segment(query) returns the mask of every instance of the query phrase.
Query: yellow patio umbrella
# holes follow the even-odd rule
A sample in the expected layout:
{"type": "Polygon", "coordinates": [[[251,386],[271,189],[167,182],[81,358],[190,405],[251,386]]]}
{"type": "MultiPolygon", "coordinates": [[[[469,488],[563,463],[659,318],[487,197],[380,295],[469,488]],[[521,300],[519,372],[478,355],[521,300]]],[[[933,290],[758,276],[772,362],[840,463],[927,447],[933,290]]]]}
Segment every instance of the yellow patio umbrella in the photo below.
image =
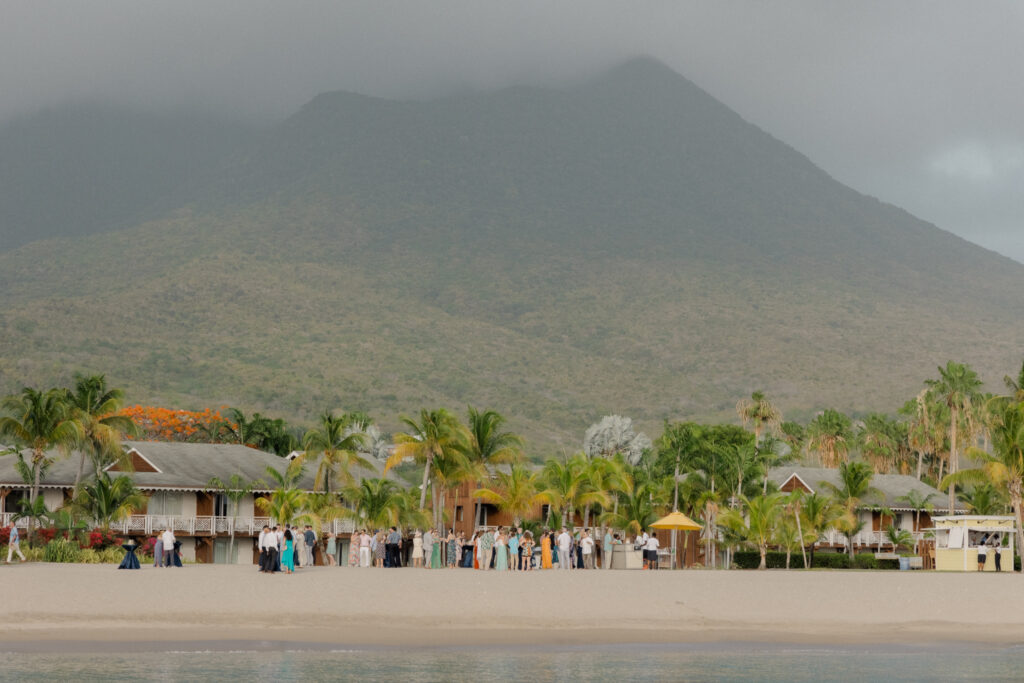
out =
{"type": "Polygon", "coordinates": [[[659,529],[701,530],[701,526],[682,513],[675,511],[651,524],[651,527],[659,529]]]}
{"type": "Polygon", "coordinates": [[[651,524],[651,527],[659,529],[669,529],[673,530],[672,537],[672,565],[674,565],[676,559],[675,530],[679,529],[689,531],[696,531],[701,529],[702,527],[685,515],[677,511],[674,511],[668,515],[651,524]]]}

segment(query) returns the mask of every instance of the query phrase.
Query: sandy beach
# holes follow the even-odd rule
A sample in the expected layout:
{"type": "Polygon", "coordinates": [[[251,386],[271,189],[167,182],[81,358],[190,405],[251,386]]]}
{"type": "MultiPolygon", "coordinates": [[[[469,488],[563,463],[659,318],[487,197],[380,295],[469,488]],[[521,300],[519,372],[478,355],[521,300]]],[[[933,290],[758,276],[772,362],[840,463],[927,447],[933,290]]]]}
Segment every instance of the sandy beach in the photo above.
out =
{"type": "Polygon", "coordinates": [[[935,641],[962,641],[1004,644],[1024,642],[1024,577],[1014,575],[820,571],[544,572],[521,574],[454,570],[369,570],[317,567],[289,576],[259,574],[253,566],[196,565],[174,570],[119,571],[111,565],[24,564],[0,567],[5,618],[0,628],[0,649],[33,649],[39,647],[136,647],[156,642],[223,643],[233,641],[362,646],[564,645],[610,643],[775,642],[816,644],[927,643],[935,641]]]}

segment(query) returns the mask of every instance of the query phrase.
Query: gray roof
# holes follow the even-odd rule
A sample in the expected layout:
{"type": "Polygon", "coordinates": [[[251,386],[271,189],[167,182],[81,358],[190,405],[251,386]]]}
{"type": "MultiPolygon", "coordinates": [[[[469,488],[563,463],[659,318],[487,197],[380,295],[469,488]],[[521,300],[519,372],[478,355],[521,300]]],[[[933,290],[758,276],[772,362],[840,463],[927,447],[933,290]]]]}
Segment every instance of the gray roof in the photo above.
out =
{"type": "MultiPolygon", "coordinates": [[[[130,442],[124,442],[124,448],[134,450],[153,465],[159,472],[129,472],[137,487],[144,490],[161,489],[178,489],[205,490],[210,479],[215,476],[226,482],[236,473],[248,481],[263,481],[256,491],[272,490],[272,482],[265,472],[268,466],[282,473],[289,463],[286,459],[242,445],[201,443],[157,442],[130,442]]],[[[42,480],[42,485],[48,487],[70,487],[74,483],[79,461],[77,453],[68,458],[54,451],[55,462],[42,480]]],[[[15,455],[0,457],[0,486],[26,486],[14,468],[15,455]]],[[[315,465],[310,462],[299,482],[299,489],[312,490],[315,465]]],[[[380,475],[379,469],[369,470],[355,467],[352,473],[357,479],[380,475]]]]}
{"type": "MultiPolygon", "coordinates": [[[[931,496],[928,501],[937,513],[948,513],[948,495],[918,480],[912,476],[899,474],[875,474],[870,483],[879,493],[868,497],[863,502],[863,507],[886,507],[895,511],[906,511],[911,509],[903,498],[911,491],[916,491],[923,497],[931,496]]],[[[813,492],[828,494],[829,490],[821,484],[825,482],[840,486],[839,469],[792,467],[775,468],[769,471],[768,478],[780,487],[795,475],[813,492]]],[[[966,511],[966,506],[958,500],[955,505],[956,511],[966,511]]]]}

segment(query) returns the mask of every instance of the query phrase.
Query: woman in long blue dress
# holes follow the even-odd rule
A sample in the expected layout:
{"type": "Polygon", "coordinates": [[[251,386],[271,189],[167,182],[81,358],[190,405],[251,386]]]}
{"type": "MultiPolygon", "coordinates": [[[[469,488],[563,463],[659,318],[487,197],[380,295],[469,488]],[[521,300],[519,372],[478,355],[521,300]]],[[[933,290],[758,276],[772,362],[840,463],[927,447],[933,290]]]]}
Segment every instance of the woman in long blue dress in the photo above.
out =
{"type": "Polygon", "coordinates": [[[501,571],[508,570],[508,551],[507,538],[503,531],[498,536],[495,542],[495,549],[496,553],[495,560],[495,570],[499,570],[501,571]]]}
{"type": "Polygon", "coordinates": [[[281,564],[282,570],[286,573],[294,573],[294,546],[292,534],[290,530],[286,530],[284,536],[284,542],[285,544],[281,559],[281,564]]]}

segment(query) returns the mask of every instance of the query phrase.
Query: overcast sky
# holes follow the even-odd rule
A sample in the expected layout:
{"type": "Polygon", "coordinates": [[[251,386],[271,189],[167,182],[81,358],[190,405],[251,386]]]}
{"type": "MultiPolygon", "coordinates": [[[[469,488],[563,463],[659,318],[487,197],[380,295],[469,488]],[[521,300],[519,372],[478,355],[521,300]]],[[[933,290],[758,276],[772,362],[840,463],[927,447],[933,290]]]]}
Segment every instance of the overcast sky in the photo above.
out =
{"type": "Polygon", "coordinates": [[[464,86],[491,88],[516,83],[552,84],[584,77],[632,55],[650,54],[676,69],[757,125],[800,150],[836,178],[990,248],[1024,261],[1024,5],[1021,1],[783,2],[671,1],[418,1],[176,1],[163,3],[120,0],[58,2],[5,2],[0,9],[0,120],[70,100],[109,99],[150,106],[198,106],[259,122],[284,117],[319,92],[341,89],[392,97],[422,97],[464,86]]]}

